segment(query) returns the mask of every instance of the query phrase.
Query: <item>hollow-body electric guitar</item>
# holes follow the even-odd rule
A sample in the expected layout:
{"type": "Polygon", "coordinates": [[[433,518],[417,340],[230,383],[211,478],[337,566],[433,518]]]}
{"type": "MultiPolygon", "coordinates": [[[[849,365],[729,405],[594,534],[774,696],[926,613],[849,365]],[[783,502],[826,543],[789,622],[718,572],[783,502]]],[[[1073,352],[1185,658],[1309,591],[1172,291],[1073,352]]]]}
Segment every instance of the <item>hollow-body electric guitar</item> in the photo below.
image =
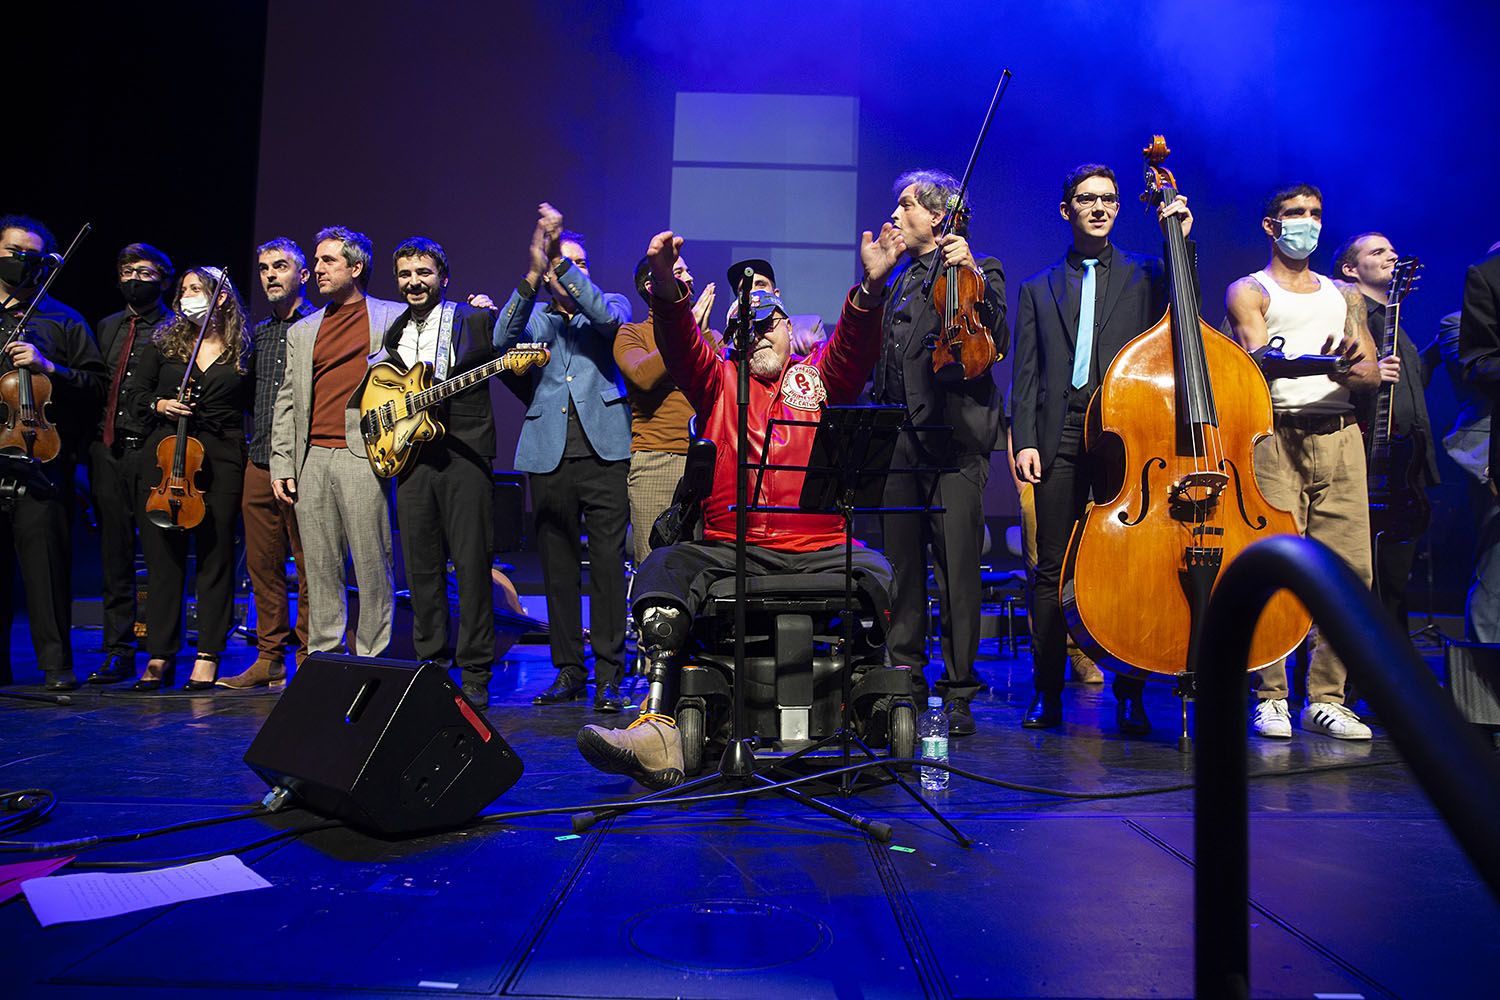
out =
{"type": "Polygon", "coordinates": [[[424,361],[405,370],[390,361],[378,362],[370,367],[356,394],[359,401],[361,434],[369,462],[378,477],[391,478],[402,472],[415,457],[421,444],[439,438],[445,430],[430,410],[445,399],[502,372],[523,373],[532,367],[548,364],[551,352],[542,344],[527,343],[517,345],[491,361],[435,384],[432,365],[424,361]]]}

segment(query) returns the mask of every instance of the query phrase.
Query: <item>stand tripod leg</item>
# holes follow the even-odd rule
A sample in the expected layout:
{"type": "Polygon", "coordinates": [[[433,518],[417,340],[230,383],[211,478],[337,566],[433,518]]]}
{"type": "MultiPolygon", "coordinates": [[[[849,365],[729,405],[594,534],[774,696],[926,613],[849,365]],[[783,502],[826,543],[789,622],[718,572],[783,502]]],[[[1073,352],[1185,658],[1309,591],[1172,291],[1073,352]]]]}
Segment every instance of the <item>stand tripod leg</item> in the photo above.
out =
{"type": "MultiPolygon", "coordinates": [[[[780,794],[814,810],[841,821],[862,832],[867,833],[882,843],[888,843],[893,838],[893,829],[889,824],[837,808],[796,789],[788,788],[775,789],[780,794]]],[[[775,783],[764,775],[756,774],[752,779],[764,787],[775,783]]]]}
{"type": "Polygon", "coordinates": [[[793,754],[770,765],[769,770],[779,770],[837,740],[843,741],[845,746],[851,743],[856,746],[888,776],[950,832],[962,847],[972,846],[973,841],[956,828],[948,819],[904,778],[900,773],[877,754],[857,735],[850,731],[840,731],[831,734],[793,754]]]}
{"type": "Polygon", "coordinates": [[[571,820],[574,833],[583,833],[599,821],[612,818],[622,813],[632,811],[635,805],[666,803],[677,797],[695,794],[726,779],[723,774],[713,773],[671,788],[649,793],[632,800],[632,807],[617,807],[583,811],[572,815],[571,820]]]}

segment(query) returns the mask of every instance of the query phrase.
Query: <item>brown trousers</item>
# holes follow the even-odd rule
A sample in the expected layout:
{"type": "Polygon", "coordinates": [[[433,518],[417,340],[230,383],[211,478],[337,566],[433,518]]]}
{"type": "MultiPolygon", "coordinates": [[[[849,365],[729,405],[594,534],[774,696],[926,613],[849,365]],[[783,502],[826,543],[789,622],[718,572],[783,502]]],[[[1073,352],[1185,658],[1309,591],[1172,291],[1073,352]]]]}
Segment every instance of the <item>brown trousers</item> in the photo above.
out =
{"type": "MultiPolygon", "coordinates": [[[[1353,423],[1337,431],[1323,434],[1282,426],[1256,446],[1256,480],[1269,503],[1293,513],[1299,532],[1328,546],[1368,585],[1373,577],[1364,442],[1358,426],[1353,423]]],[[[1343,703],[1347,669],[1314,627],[1307,685],[1308,702],[1343,703]]],[[[1260,699],[1285,699],[1289,695],[1285,662],[1279,660],[1252,674],[1252,683],[1260,699]]]]}
{"type": "Polygon", "coordinates": [[[304,571],[302,546],[293,509],[277,501],[272,492],[268,468],[247,461],[244,472],[242,502],[247,570],[251,579],[256,609],[257,643],[260,656],[279,658],[296,649],[298,664],[306,656],[308,608],[306,576],[304,571]],[[295,561],[298,578],[298,609],[294,640],[284,563],[289,548],[295,561]]]}

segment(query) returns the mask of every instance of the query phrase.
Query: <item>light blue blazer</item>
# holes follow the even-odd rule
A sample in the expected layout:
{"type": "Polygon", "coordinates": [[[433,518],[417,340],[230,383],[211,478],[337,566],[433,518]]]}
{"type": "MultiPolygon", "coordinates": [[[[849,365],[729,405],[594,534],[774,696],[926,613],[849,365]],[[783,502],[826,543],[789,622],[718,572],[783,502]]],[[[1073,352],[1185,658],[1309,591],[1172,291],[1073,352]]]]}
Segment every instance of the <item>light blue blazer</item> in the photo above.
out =
{"type": "Polygon", "coordinates": [[[611,461],[629,459],[631,442],[630,409],[623,380],[613,357],[613,341],[621,324],[631,320],[631,307],[624,295],[602,292],[580,271],[570,264],[558,279],[580,310],[570,319],[557,310],[536,307],[536,300],[514,290],[501,312],[494,333],[496,347],[504,351],[522,341],[546,344],[552,353],[548,365],[530,370],[533,394],[518,441],[514,468],[519,471],[545,473],[557,470],[566,445],[569,400],[575,405],[584,432],[600,458],[611,461]]]}

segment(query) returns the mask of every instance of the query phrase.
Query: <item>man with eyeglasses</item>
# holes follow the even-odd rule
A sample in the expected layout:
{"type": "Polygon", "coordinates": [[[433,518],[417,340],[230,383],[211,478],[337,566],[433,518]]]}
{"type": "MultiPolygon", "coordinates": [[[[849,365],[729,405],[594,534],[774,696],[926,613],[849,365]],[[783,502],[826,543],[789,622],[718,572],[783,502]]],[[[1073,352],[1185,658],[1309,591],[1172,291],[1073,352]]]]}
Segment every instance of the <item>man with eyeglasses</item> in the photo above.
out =
{"type": "Polygon", "coordinates": [[[77,688],[71,645],[71,553],[70,530],[74,490],[74,469],[96,414],[106,367],[85,321],[76,311],[49,296],[38,298],[49,255],[57,251],[56,239],[41,221],[18,215],[0,216],[0,342],[4,342],[34,300],[36,305],[22,336],[10,341],[0,354],[0,376],[24,368],[51,381],[51,402],[46,414],[58,433],[61,450],[49,461],[39,461],[32,444],[18,443],[0,450],[0,550],[12,555],[0,575],[0,684],[11,684],[10,637],[14,603],[12,567],[18,566],[25,591],[32,645],[48,691],[65,691],[77,688]]]}
{"type": "Polygon", "coordinates": [[[887,507],[920,507],[931,496],[943,513],[887,515],[884,519],[885,552],[896,572],[888,641],[891,663],[911,666],[915,698],[925,704],[928,623],[927,552],[930,546],[939,601],[944,676],[936,682],[950,714],[950,733],[960,737],[977,731],[969,703],[980,687],[974,669],[980,633],[980,560],[984,531],[983,495],[1001,425],[1002,394],[989,371],[971,380],[939,380],[932,366],[932,349],[944,319],[922,287],[935,266],[979,267],[985,277],[982,317],[1002,357],[1007,347],[1003,266],[995,257],[975,257],[968,244],[966,219],[940,240],[938,231],[957,202],[959,181],[939,171],[917,170],[900,176],[894,186],[898,201],[890,219],[903,238],[907,263],[894,275],[882,322],[882,351],[874,373],[873,397],[877,402],[905,406],[912,425],[947,425],[953,429],[949,447],[925,434],[902,433],[891,463],[893,468],[954,468],[958,471],[938,473],[935,494],[930,474],[893,474],[887,478],[884,502],[887,507]]]}
{"type": "Polygon", "coordinates": [[[591,281],[583,237],[562,228],[562,215],[543,202],[530,243],[526,275],[503,307],[494,331],[496,348],[506,349],[521,341],[544,343],[551,351],[550,363],[530,373],[530,402],[516,448],[515,469],[528,472],[549,617],[550,645],[557,678],[533,703],[545,706],[572,701],[583,693],[587,676],[582,643],[581,578],[583,557],[579,521],[588,535],[588,559],[591,584],[590,633],[595,659],[595,712],[618,713],[626,706],[618,687],[623,673],[625,608],[624,541],[629,512],[627,481],[631,442],[630,404],[612,349],[619,327],[632,317],[626,296],[603,292],[591,281]],[[538,309],[537,297],[544,286],[551,300],[538,309]]]}
{"type": "MultiPolygon", "coordinates": [[[[1033,573],[1031,603],[1034,696],[1021,724],[1028,729],[1053,729],[1062,726],[1062,697],[1067,659],[1067,634],[1058,586],[1068,542],[1089,501],[1099,471],[1083,443],[1086,411],[1105,371],[1123,346],[1160,320],[1168,306],[1167,279],[1162,261],[1114,248],[1109,238],[1119,212],[1119,190],[1113,171],[1101,164],[1084,164],[1066,177],[1059,212],[1071,228],[1072,244],[1063,259],[1028,279],[1020,288],[1012,376],[1012,459],[1017,478],[1033,488],[1036,523],[1036,563],[1033,573]]],[[[1118,728],[1125,735],[1146,736],[1152,729],[1143,704],[1144,682],[1131,676],[1117,675],[1113,684],[1118,728]]],[[[1181,195],[1158,216],[1181,215],[1185,235],[1193,219],[1181,195]]]]}
{"type": "Polygon", "coordinates": [[[137,527],[134,514],[140,487],[140,450],[149,431],[121,396],[122,385],[151,346],[156,329],[175,316],[163,299],[170,291],[175,270],[166,254],[147,243],[131,243],[117,254],[117,281],[127,307],[102,319],[96,327],[96,336],[108,370],[103,410],[88,452],[91,491],[99,530],[102,585],[102,664],[86,679],[89,684],[110,684],[134,678],[138,641],[134,631],[137,617],[135,562],[137,527]]]}

